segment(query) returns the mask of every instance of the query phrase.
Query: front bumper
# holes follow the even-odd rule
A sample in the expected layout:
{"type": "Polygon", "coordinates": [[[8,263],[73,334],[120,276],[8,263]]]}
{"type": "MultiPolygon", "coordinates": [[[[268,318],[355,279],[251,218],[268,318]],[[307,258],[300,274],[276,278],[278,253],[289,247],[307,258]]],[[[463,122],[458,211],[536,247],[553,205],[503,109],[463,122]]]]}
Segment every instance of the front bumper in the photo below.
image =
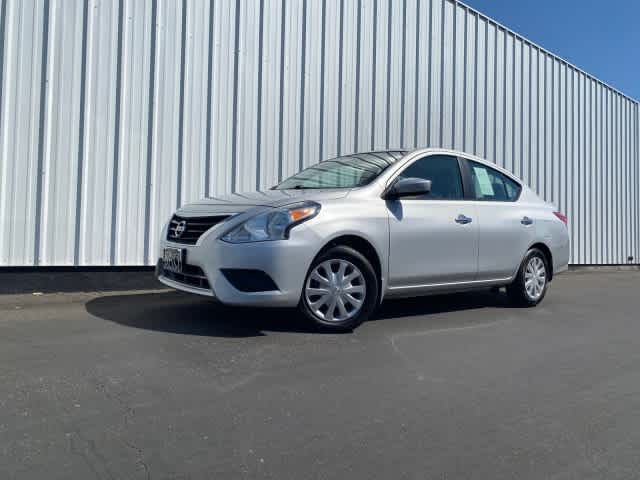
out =
{"type": "Polygon", "coordinates": [[[225,304],[251,306],[273,306],[290,307],[298,304],[307,270],[319,248],[320,239],[304,224],[295,228],[287,240],[237,244],[232,244],[219,240],[220,231],[215,227],[201,237],[195,245],[188,245],[171,242],[166,239],[166,231],[163,231],[159,247],[159,258],[165,247],[181,248],[185,250],[185,264],[201,269],[208,282],[207,288],[190,284],[164,272],[160,260],[156,269],[156,273],[158,280],[169,287],[191,293],[212,297],[225,304]],[[278,289],[265,291],[242,291],[235,287],[222,272],[223,269],[241,269],[262,271],[272,279],[278,289]]]}

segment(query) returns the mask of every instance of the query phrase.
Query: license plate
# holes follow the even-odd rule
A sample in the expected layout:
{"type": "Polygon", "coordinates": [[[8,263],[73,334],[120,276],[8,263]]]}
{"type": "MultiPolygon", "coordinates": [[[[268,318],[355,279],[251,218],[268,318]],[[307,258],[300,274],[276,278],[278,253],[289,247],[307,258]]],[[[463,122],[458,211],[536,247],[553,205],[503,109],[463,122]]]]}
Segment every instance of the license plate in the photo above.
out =
{"type": "Polygon", "coordinates": [[[183,269],[184,249],[174,248],[164,248],[163,253],[163,268],[166,270],[178,273],[181,273],[183,269]]]}

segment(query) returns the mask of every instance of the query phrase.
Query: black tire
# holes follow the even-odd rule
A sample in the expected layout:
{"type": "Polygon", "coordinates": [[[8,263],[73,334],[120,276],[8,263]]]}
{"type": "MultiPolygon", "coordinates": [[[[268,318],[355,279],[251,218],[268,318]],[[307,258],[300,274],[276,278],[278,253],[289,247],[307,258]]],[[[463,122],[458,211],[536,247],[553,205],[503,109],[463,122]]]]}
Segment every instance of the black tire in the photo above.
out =
{"type": "Polygon", "coordinates": [[[550,270],[548,260],[542,251],[534,247],[528,251],[522,262],[515,279],[511,284],[507,286],[507,295],[510,301],[514,306],[525,307],[533,307],[539,304],[544,298],[547,292],[549,284],[549,274],[550,270]],[[535,258],[540,259],[544,266],[545,274],[544,285],[541,292],[537,295],[531,295],[527,289],[525,284],[526,280],[526,272],[528,264],[535,258]]]}
{"type": "Polygon", "coordinates": [[[376,308],[378,304],[379,292],[377,275],[370,262],[359,252],[351,247],[338,245],[330,248],[323,252],[314,259],[306,275],[299,303],[299,309],[316,327],[325,330],[344,332],[352,330],[369,318],[376,308]],[[358,268],[362,275],[366,289],[358,313],[342,321],[329,321],[316,315],[308,303],[306,289],[313,271],[323,262],[345,260],[358,268]]]}

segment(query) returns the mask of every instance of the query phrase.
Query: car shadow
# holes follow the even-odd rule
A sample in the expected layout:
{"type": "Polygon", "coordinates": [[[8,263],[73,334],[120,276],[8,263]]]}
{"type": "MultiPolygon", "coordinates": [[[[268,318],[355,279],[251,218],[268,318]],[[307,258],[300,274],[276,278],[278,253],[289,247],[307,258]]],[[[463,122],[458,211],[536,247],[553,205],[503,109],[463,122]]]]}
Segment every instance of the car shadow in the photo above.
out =
{"type": "MultiPolygon", "coordinates": [[[[93,316],[122,325],[134,328],[178,334],[223,337],[229,338],[262,336],[269,332],[318,333],[320,332],[294,309],[229,307],[213,302],[208,299],[178,292],[150,293],[102,296],[91,300],[85,304],[86,311],[93,316]]],[[[374,322],[395,318],[430,315],[467,310],[509,307],[505,295],[481,291],[386,301],[369,321],[374,322]]]]}

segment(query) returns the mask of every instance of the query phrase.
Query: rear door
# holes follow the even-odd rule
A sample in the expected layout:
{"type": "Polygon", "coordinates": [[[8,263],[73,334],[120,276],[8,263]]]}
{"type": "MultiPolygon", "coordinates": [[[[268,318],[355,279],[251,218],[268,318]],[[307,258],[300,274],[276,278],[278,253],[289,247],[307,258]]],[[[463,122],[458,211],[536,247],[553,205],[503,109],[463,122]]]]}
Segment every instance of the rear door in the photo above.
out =
{"type": "Polygon", "coordinates": [[[477,268],[477,226],[474,202],[465,202],[460,163],[457,157],[448,155],[431,155],[416,160],[404,169],[394,180],[413,177],[432,180],[432,191],[426,195],[386,201],[389,212],[390,238],[389,283],[391,288],[407,287],[416,288],[433,284],[470,281],[475,279],[477,268]]]}
{"type": "Polygon", "coordinates": [[[466,160],[463,167],[468,176],[476,209],[478,222],[478,280],[489,280],[509,277],[516,271],[525,253],[535,237],[534,215],[529,207],[518,200],[522,188],[519,183],[491,167],[471,160],[466,160]]]}

